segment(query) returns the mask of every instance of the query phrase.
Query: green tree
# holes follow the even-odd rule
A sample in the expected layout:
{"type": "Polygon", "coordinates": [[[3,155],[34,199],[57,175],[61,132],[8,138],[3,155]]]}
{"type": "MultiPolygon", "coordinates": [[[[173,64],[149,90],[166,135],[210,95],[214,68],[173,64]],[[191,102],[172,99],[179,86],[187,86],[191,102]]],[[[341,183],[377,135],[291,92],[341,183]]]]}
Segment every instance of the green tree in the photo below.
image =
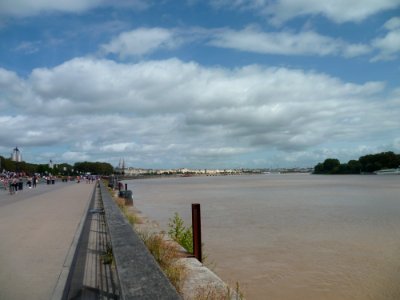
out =
{"type": "Polygon", "coordinates": [[[340,161],[337,159],[331,158],[329,158],[325,160],[323,164],[323,169],[325,173],[330,174],[334,174],[338,169],[340,165],[340,161]]]}
{"type": "Polygon", "coordinates": [[[400,166],[400,155],[398,155],[390,151],[388,152],[384,152],[375,154],[371,154],[360,157],[359,160],[363,172],[373,172],[381,169],[392,168],[396,168],[400,166]]]}
{"type": "Polygon", "coordinates": [[[102,162],[90,162],[84,161],[86,162],[78,162],[74,164],[74,169],[79,172],[86,173],[88,173],[100,175],[110,175],[112,174],[114,169],[113,168],[111,164],[102,162]]]}
{"type": "Polygon", "coordinates": [[[357,160],[351,160],[347,163],[349,174],[359,174],[361,169],[361,165],[359,161],[357,160]]]}

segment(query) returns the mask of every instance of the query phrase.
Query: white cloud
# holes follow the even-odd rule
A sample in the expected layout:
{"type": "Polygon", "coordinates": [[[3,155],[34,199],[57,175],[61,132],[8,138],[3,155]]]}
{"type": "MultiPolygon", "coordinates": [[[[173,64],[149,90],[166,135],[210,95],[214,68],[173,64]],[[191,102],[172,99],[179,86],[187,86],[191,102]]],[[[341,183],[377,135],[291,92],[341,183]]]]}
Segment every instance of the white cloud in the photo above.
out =
{"type": "Polygon", "coordinates": [[[354,0],[350,1],[346,0],[326,0],[322,1],[318,0],[276,0],[274,1],[268,0],[211,0],[212,5],[219,8],[224,7],[229,7],[234,9],[251,10],[259,13],[268,17],[269,21],[275,24],[281,24],[295,17],[309,15],[322,15],[331,20],[337,23],[352,22],[359,22],[373,15],[383,11],[393,9],[400,6],[399,0],[354,0]]]}
{"type": "Polygon", "coordinates": [[[147,7],[149,1],[145,0],[123,0],[115,1],[115,3],[105,0],[71,0],[65,1],[43,0],[4,0],[0,2],[0,15],[5,15],[21,17],[34,15],[42,13],[58,12],[77,13],[83,12],[97,7],[106,6],[113,6],[115,7],[122,6],[134,9],[143,9],[147,7]]]}
{"type": "Polygon", "coordinates": [[[400,27],[400,17],[394,17],[390,19],[384,24],[384,28],[386,28],[388,30],[392,30],[399,29],[400,27]]]}
{"type": "Polygon", "coordinates": [[[11,108],[11,111],[14,105],[22,100],[22,95],[28,92],[29,87],[27,87],[25,82],[19,78],[17,74],[11,71],[5,70],[7,69],[0,68],[0,117],[2,112],[6,111],[11,108]]]}
{"type": "Polygon", "coordinates": [[[176,59],[126,64],[87,58],[77,58],[50,69],[35,69],[27,79],[23,79],[4,69],[0,70],[0,82],[9,99],[0,115],[1,141],[11,147],[18,145],[27,148],[35,146],[59,146],[65,149],[62,158],[82,157],[94,160],[102,158],[117,162],[121,156],[140,162],[153,162],[161,165],[180,166],[186,162],[200,165],[204,162],[226,162],[239,156],[276,149],[295,152],[324,145],[327,141],[332,142],[338,141],[350,143],[398,131],[399,107],[381,104],[385,99],[379,94],[385,89],[382,82],[351,83],[320,73],[284,68],[268,68],[254,65],[234,69],[201,66],[195,63],[186,63],[176,59]]]}
{"type": "Polygon", "coordinates": [[[131,142],[121,142],[119,143],[107,144],[100,147],[100,150],[106,152],[119,152],[124,153],[138,147],[135,143],[131,142]]]}
{"type": "MultiPolygon", "coordinates": [[[[87,161],[91,158],[87,153],[79,151],[80,152],[74,151],[67,151],[62,154],[60,158],[61,161],[78,162],[87,161]]],[[[56,154],[53,154],[49,157],[52,158],[59,156],[56,154]]]]}
{"type": "Polygon", "coordinates": [[[18,75],[14,72],[7,70],[3,68],[0,68],[0,86],[5,92],[5,90],[14,91],[21,85],[22,81],[22,80],[19,79],[18,75]],[[10,90],[10,86],[11,84],[11,88],[10,90]]]}
{"type": "Polygon", "coordinates": [[[40,43],[41,42],[35,42],[23,41],[25,42],[21,42],[15,49],[15,51],[21,52],[27,54],[31,54],[35,53],[39,51],[40,43]]]}
{"type": "Polygon", "coordinates": [[[228,29],[221,30],[215,34],[210,43],[214,46],[266,54],[297,55],[317,55],[321,56],[334,55],[339,55],[347,57],[352,57],[365,54],[371,51],[369,46],[361,44],[353,44],[347,43],[342,40],[324,36],[312,31],[304,31],[296,33],[286,31],[276,32],[263,32],[254,28],[249,27],[240,31],[236,31],[228,29]]]}
{"type": "Polygon", "coordinates": [[[352,43],[342,39],[320,34],[310,29],[297,32],[287,30],[277,31],[263,31],[255,26],[248,26],[241,30],[235,30],[228,28],[212,29],[198,28],[178,29],[150,28],[141,28],[121,33],[108,43],[101,46],[100,51],[102,55],[114,54],[123,59],[132,56],[136,57],[150,54],[163,49],[173,50],[183,45],[193,42],[202,42],[209,46],[270,55],[305,56],[340,56],[346,58],[351,58],[366,55],[374,54],[372,61],[396,59],[399,51],[400,27],[400,18],[392,18],[383,25],[384,30],[390,30],[385,36],[376,38],[368,43],[352,43]]]}
{"type": "Polygon", "coordinates": [[[393,18],[386,22],[383,27],[388,30],[385,36],[374,39],[371,43],[373,47],[377,49],[379,53],[374,57],[373,56],[372,61],[389,60],[394,60],[399,56],[400,52],[400,18],[396,17],[398,18],[393,18]]]}
{"type": "Polygon", "coordinates": [[[117,54],[121,59],[130,56],[138,56],[150,53],[158,49],[163,48],[169,49],[177,47],[180,43],[179,39],[175,36],[174,32],[163,28],[141,28],[127,32],[124,32],[107,44],[100,46],[104,54],[117,54]]]}
{"type": "Polygon", "coordinates": [[[1,1],[0,6],[0,10],[1,14],[6,15],[22,16],[33,15],[43,12],[55,11],[74,12],[81,12],[99,5],[101,4],[102,0],[89,0],[83,1],[79,0],[63,1],[39,0],[35,1],[25,0],[13,0],[7,1],[1,1]]]}
{"type": "Polygon", "coordinates": [[[378,1],[374,0],[354,0],[350,1],[346,0],[327,0],[323,1],[313,0],[280,0],[266,9],[272,9],[274,21],[279,22],[283,22],[297,16],[306,15],[315,15],[320,14],[337,23],[352,22],[358,22],[362,21],[368,17],[380,12],[398,7],[400,4],[398,0],[382,0],[378,1]]]}

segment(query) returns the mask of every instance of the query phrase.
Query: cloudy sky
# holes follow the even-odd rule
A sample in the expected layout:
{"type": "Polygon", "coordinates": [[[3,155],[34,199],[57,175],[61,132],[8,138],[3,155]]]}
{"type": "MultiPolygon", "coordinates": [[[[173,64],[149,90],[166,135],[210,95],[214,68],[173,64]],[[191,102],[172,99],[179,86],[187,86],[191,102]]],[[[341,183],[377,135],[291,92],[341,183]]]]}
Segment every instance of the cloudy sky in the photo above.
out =
{"type": "Polygon", "coordinates": [[[115,165],[123,157],[128,166],[151,168],[211,168],[312,166],[328,157],[335,157],[345,162],[365,154],[386,151],[400,152],[400,0],[117,0],[113,1],[101,0],[0,0],[0,155],[9,156],[13,147],[19,146],[26,161],[38,163],[48,162],[105,161],[115,165]]]}

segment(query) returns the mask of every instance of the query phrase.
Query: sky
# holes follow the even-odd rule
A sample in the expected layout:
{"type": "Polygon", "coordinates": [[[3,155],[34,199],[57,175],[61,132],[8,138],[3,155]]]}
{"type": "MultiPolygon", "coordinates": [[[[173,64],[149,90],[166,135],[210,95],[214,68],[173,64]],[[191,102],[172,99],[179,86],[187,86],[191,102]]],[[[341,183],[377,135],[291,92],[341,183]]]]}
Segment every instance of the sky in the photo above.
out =
{"type": "Polygon", "coordinates": [[[24,160],[31,163],[101,161],[116,165],[124,158],[126,166],[148,168],[251,168],[310,167],[330,157],[337,158],[343,163],[366,154],[388,151],[400,152],[400,0],[114,0],[73,0],[65,1],[43,0],[0,0],[0,155],[8,157],[15,146],[20,149],[24,160]]]}

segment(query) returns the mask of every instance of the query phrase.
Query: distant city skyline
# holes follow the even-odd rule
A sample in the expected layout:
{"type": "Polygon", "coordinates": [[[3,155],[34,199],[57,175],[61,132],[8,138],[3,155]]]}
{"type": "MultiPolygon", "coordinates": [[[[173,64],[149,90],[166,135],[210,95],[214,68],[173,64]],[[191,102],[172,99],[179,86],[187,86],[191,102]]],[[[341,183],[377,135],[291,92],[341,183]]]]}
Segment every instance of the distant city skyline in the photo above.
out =
{"type": "Polygon", "coordinates": [[[109,162],[115,167],[123,157],[126,166],[154,169],[201,168],[219,169],[246,168],[311,167],[329,157],[338,158],[342,163],[366,154],[388,151],[400,153],[400,2],[396,0],[369,1],[255,0],[234,1],[220,0],[189,0],[175,1],[125,0],[108,2],[104,0],[30,1],[1,1],[0,11],[0,156],[9,157],[10,151],[17,145],[25,160],[33,163],[95,161],[109,162]]]}

